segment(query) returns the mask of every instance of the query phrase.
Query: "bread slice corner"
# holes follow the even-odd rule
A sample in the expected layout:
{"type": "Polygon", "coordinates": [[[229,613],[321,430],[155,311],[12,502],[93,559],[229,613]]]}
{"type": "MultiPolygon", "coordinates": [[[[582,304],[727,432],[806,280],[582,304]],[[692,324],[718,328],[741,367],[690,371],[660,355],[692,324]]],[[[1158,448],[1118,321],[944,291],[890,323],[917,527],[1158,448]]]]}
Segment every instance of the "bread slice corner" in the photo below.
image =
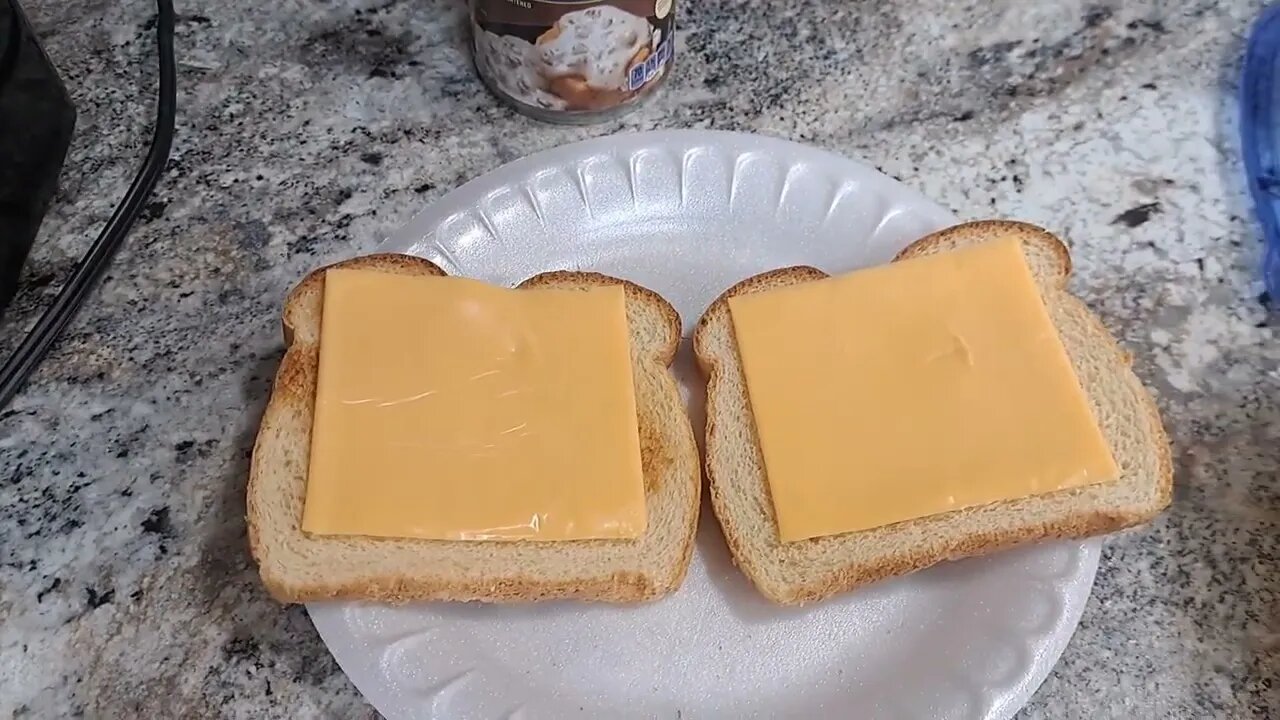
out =
{"type": "Polygon", "coordinates": [[[357,258],[316,270],[301,281],[287,296],[282,317],[287,345],[253,450],[247,494],[247,519],[250,548],[265,586],[275,599],[287,603],[334,599],[361,599],[396,603],[421,600],[519,602],[569,598],[592,601],[631,602],[654,599],[674,591],[684,579],[690,561],[700,501],[701,479],[696,443],[670,366],[680,339],[681,323],[676,311],[658,295],[635,284],[594,273],[552,272],[529,279],[521,287],[587,288],[604,284],[624,285],[646,497],[647,530],[636,540],[535,541],[452,541],[310,535],[301,531],[316,383],[325,271],[337,267],[439,277],[444,271],[428,261],[407,255],[383,254],[357,258]]]}
{"type": "Polygon", "coordinates": [[[827,275],[815,268],[795,267],[767,272],[736,284],[713,303],[698,323],[693,343],[699,364],[707,376],[706,466],[712,506],[737,564],[764,595],[779,604],[804,604],[884,578],[914,571],[948,560],[983,554],[1038,540],[1080,538],[1123,529],[1152,519],[1172,501],[1172,464],[1169,444],[1154,401],[1130,368],[1131,358],[1084,304],[1065,290],[1072,267],[1066,246],[1050,232],[1029,224],[1004,221],[984,221],[959,225],[924,237],[903,250],[895,260],[939,253],[1000,238],[1018,237],[1054,323],[1122,474],[1116,481],[956,511],[868,530],[789,543],[781,543],[727,301],[729,297],[821,279],[827,275]]]}

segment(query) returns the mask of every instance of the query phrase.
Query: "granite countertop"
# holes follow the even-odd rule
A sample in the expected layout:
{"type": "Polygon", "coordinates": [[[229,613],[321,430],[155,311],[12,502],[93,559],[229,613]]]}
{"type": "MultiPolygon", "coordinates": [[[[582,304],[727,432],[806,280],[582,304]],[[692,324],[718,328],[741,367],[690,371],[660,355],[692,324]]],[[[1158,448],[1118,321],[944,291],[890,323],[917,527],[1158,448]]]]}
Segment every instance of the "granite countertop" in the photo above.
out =
{"type": "MultiPolygon", "coordinates": [[[[102,286],[0,423],[0,717],[375,717],[322,645],[302,608],[283,609],[264,596],[246,550],[243,502],[249,448],[282,345],[277,314],[283,294],[309,268],[364,251],[450,188],[519,156],[588,136],[653,127],[710,127],[780,135],[865,159],[967,217],[1008,216],[1038,222],[1064,234],[1075,245],[1077,291],[1136,354],[1136,370],[1155,392],[1174,446],[1177,486],[1174,508],[1148,528],[1108,540],[1092,598],[1068,651],[1020,718],[1260,718],[1280,715],[1280,327],[1266,317],[1256,276],[1260,250],[1242,186],[1233,92],[1244,31],[1261,4],[1236,0],[831,3],[825,0],[697,0],[682,8],[680,67],[661,98],[619,121],[577,130],[541,125],[513,114],[482,91],[467,61],[462,3],[454,0],[340,0],[331,3],[231,1],[179,4],[180,114],[174,157],[150,205],[102,286]]],[[[79,123],[60,195],[37,244],[19,296],[0,329],[0,348],[13,348],[105,221],[144,153],[155,76],[152,3],[24,1],[80,108],[79,123]]]]}

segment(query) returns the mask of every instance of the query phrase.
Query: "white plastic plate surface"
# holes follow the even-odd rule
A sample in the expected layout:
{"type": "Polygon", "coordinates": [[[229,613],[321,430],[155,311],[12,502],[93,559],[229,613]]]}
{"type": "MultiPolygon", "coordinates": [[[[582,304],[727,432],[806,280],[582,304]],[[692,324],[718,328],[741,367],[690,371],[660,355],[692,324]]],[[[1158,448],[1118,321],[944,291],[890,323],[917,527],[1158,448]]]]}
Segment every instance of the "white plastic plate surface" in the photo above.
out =
{"type": "MultiPolygon", "coordinates": [[[[424,604],[397,607],[357,602],[310,604],[312,620],[345,672],[388,720],[620,718],[900,718],[942,720],[1009,718],[1028,700],[1062,652],[1078,621],[1097,569],[1100,541],[1049,543],[978,559],[949,563],[800,609],[779,608],[764,600],[733,566],[711,511],[705,504],[688,580],[673,596],[647,605],[613,606],[568,602],[523,606],[424,604]]],[[[449,272],[509,285],[551,269],[595,270],[635,281],[664,295],[681,313],[686,334],[717,295],[740,279],[773,268],[806,263],[834,273],[882,263],[921,235],[954,222],[951,214],[908,188],[860,163],[806,146],[764,137],[704,131],[671,131],[609,137],[559,148],[511,163],[455,190],[411,221],[381,248],[428,257],[449,272]]],[[[703,385],[686,342],[676,363],[700,435],[703,385]]]]}

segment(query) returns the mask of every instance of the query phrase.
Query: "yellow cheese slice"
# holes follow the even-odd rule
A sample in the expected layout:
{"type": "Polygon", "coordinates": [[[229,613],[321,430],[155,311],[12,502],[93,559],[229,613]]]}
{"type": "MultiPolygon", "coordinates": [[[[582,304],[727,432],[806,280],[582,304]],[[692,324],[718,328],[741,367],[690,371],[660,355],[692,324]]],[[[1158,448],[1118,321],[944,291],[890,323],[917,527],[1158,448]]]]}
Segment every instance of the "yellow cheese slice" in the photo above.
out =
{"type": "Polygon", "coordinates": [[[314,423],[302,526],[308,533],[456,540],[479,539],[561,540],[638,537],[645,530],[646,516],[624,290],[620,288],[509,290],[466,279],[409,276],[336,268],[326,273],[314,423]]]}
{"type": "Polygon", "coordinates": [[[1099,429],[1017,241],[1009,239],[891,264],[851,274],[731,299],[729,304],[781,538],[785,542],[868,529],[955,510],[1116,479],[1120,473],[1099,429]]]}

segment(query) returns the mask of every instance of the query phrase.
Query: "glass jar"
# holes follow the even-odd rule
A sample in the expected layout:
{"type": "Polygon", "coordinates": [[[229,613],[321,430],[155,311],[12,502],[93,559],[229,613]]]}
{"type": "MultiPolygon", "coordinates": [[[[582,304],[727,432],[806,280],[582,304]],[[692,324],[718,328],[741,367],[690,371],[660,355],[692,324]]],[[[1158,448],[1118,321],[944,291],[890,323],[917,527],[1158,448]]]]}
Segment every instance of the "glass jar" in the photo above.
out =
{"type": "Polygon", "coordinates": [[[675,0],[469,0],[476,70],[492,92],[518,111],[547,122],[583,124],[612,118],[629,110],[660,87],[674,66],[675,0]]]}

